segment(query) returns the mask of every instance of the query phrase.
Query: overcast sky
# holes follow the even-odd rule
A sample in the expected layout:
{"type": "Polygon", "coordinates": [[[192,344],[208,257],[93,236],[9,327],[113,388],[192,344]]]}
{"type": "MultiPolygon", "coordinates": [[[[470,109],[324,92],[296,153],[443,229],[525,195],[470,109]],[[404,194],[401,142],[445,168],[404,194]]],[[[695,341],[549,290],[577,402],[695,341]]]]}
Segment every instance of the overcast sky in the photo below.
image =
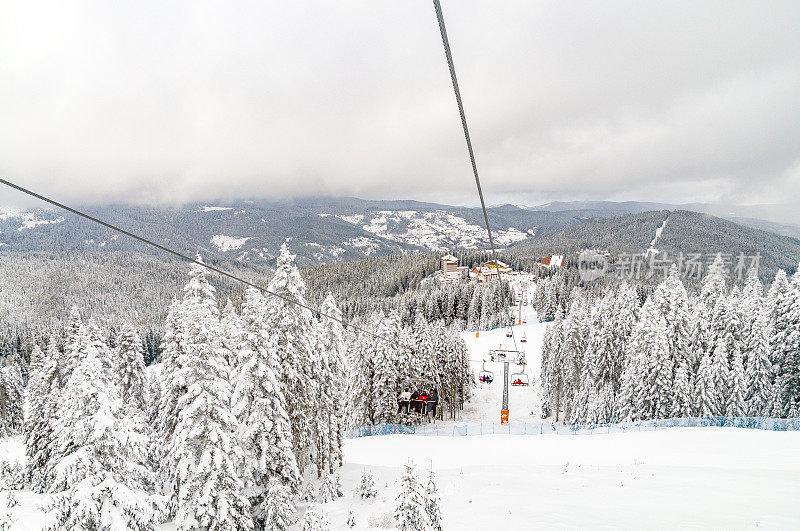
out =
{"type": "MultiPolygon", "coordinates": [[[[448,203],[475,204],[475,190],[431,0],[293,1],[56,1],[0,1],[0,175],[70,202],[176,202],[238,197],[277,197],[327,194],[375,198],[410,198],[448,203]]],[[[442,0],[484,189],[490,202],[538,203],[554,199],[631,199],[665,201],[785,202],[800,197],[800,1],[621,2],[442,0]]],[[[0,202],[12,203],[12,194],[1,191],[0,202]]]]}

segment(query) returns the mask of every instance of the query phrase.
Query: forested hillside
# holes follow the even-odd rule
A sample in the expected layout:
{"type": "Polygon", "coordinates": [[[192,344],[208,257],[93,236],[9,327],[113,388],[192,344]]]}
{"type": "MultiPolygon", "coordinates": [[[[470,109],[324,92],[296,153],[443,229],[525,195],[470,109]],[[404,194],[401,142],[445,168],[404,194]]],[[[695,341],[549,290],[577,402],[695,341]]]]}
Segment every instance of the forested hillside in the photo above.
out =
{"type": "Polygon", "coordinates": [[[735,257],[742,253],[747,256],[761,255],[759,273],[765,280],[771,278],[779,268],[792,272],[800,259],[800,240],[744,226],[719,218],[687,211],[654,211],[592,221],[564,230],[519,242],[507,250],[508,255],[524,258],[542,258],[550,254],[576,255],[584,249],[593,249],[613,255],[643,253],[651,248],[674,257],[681,253],[685,255],[700,253],[705,258],[721,253],[735,257]],[[656,231],[663,224],[663,229],[656,240],[656,231]]]}

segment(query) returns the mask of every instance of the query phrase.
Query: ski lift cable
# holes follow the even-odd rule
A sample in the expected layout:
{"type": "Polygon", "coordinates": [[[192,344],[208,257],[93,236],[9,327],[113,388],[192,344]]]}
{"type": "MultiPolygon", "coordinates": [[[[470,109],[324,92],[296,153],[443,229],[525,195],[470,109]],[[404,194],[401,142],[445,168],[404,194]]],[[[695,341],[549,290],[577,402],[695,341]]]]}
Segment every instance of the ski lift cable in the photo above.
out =
{"type": "MultiPolygon", "coordinates": [[[[433,0],[443,45],[458,108],[469,155],[486,227],[490,246],[494,259],[498,277],[498,283],[501,279],[501,271],[491,230],[475,157],[462,100],[458,84],[454,63],[445,25],[443,13],[441,7],[440,0],[433,0]]],[[[511,334],[514,345],[514,349],[517,350],[517,345],[516,338],[513,331],[513,326],[510,326],[511,334]]]]}
{"type": "Polygon", "coordinates": [[[383,340],[401,346],[406,346],[394,340],[349,323],[340,318],[323,313],[319,309],[290,297],[277,293],[259,285],[241,278],[231,273],[205,263],[200,260],[192,258],[170,248],[133,233],[107,222],[18,185],[4,179],[0,179],[0,183],[81,217],[144,243],[192,263],[203,267],[213,272],[257,289],[262,292],[281,299],[288,303],[307,309],[318,315],[337,321],[342,324],[345,330],[352,329],[366,334],[377,339],[383,340]]]}

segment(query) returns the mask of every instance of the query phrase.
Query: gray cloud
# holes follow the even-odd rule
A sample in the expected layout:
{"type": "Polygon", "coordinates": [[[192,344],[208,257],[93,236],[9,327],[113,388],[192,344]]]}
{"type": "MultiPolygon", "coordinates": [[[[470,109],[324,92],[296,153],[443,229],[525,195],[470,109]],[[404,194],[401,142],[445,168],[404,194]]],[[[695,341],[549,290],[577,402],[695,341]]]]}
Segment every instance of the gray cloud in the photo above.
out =
{"type": "MultiPolygon", "coordinates": [[[[445,202],[474,202],[474,188],[432,7],[429,0],[309,2],[44,2],[11,0],[0,4],[0,174],[71,201],[181,201],[217,198],[331,194],[378,198],[404,197],[445,202]]],[[[800,10],[798,2],[558,2],[449,0],[443,5],[485,189],[491,201],[537,202],[552,199],[596,198],[689,201],[774,202],[800,196],[800,10]]],[[[0,202],[13,200],[11,194],[0,191],[0,202]]]]}

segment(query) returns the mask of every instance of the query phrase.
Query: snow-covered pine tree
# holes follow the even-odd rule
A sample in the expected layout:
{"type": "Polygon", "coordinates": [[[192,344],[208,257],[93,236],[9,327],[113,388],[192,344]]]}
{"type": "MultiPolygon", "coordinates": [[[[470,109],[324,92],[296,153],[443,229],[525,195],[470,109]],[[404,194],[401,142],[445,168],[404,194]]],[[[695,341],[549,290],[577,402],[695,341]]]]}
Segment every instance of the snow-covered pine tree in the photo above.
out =
{"type": "Polygon", "coordinates": [[[712,365],[712,359],[709,353],[705,353],[702,357],[696,383],[695,393],[697,402],[696,410],[701,417],[711,417],[718,416],[720,413],[715,386],[715,380],[712,365]]]}
{"type": "Polygon", "coordinates": [[[800,417],[800,266],[792,277],[787,290],[777,296],[774,311],[775,318],[772,342],[772,350],[774,358],[778,361],[778,373],[776,378],[779,392],[779,411],[782,416],[790,418],[800,417]]]}
{"type": "Polygon", "coordinates": [[[15,526],[17,519],[11,510],[14,500],[13,495],[13,491],[9,490],[0,490],[0,531],[11,531],[15,526]]]}
{"type": "Polygon", "coordinates": [[[589,340],[587,351],[587,367],[593,363],[589,370],[593,377],[591,384],[592,388],[590,395],[591,399],[587,406],[587,423],[606,423],[612,421],[615,397],[616,343],[614,333],[615,307],[613,294],[609,292],[600,300],[593,323],[593,332],[589,340]]]}
{"type": "Polygon", "coordinates": [[[226,304],[222,312],[220,322],[222,333],[222,343],[228,358],[229,365],[234,369],[238,364],[238,352],[241,347],[242,339],[244,332],[244,325],[231,300],[227,299],[226,304]]]}
{"type": "Polygon", "coordinates": [[[58,362],[59,368],[59,388],[63,388],[75,368],[80,362],[80,352],[76,343],[84,326],[77,306],[72,305],[65,331],[64,351],[57,351],[60,359],[58,362]]]}
{"type": "Polygon", "coordinates": [[[295,453],[301,472],[311,460],[314,449],[314,420],[318,383],[312,371],[320,355],[317,331],[311,311],[301,305],[306,305],[306,284],[293,262],[294,258],[285,242],[277,260],[276,271],[268,286],[270,292],[277,295],[266,298],[266,325],[276,339],[278,360],[281,371],[280,380],[284,386],[287,412],[290,419],[295,453]],[[294,304],[288,301],[295,301],[300,304],[294,304]]]}
{"type": "Polygon", "coordinates": [[[264,529],[271,531],[289,531],[293,523],[292,518],[295,511],[295,507],[290,488],[284,484],[277,478],[273,478],[268,482],[267,494],[264,502],[260,508],[261,512],[257,513],[257,520],[264,522],[264,529]]]}
{"type": "Polygon", "coordinates": [[[176,462],[171,460],[168,454],[173,442],[175,428],[180,412],[179,401],[188,388],[188,383],[185,379],[187,374],[183,369],[187,344],[184,327],[183,304],[178,300],[173,300],[167,316],[162,346],[162,354],[159,401],[156,412],[155,422],[158,444],[154,445],[154,457],[160,471],[159,478],[163,482],[162,491],[170,497],[168,514],[174,516],[176,495],[178,488],[176,462]]]}
{"type": "Polygon", "coordinates": [[[760,280],[756,268],[750,268],[747,274],[739,308],[742,324],[743,354],[743,358],[746,368],[749,364],[749,357],[751,352],[754,348],[754,342],[757,335],[753,331],[757,317],[762,310],[765,303],[763,289],[763,285],[760,280]]]}
{"type": "Polygon", "coordinates": [[[427,515],[425,512],[425,504],[423,494],[421,490],[412,465],[407,464],[400,483],[400,492],[396,498],[397,502],[394,515],[396,523],[396,529],[402,531],[425,531],[428,526],[427,515]]]}
{"type": "MultiPolygon", "coordinates": [[[[277,340],[266,325],[266,301],[258,290],[251,287],[246,290],[242,310],[241,320],[229,318],[227,335],[232,343],[238,337],[239,344],[230,343],[236,354],[237,365],[234,370],[233,412],[238,419],[238,439],[244,452],[241,471],[241,476],[245,483],[245,493],[255,507],[263,503],[270,480],[276,479],[296,493],[301,483],[301,479],[292,445],[291,427],[285,404],[283,383],[278,380],[279,371],[277,355],[277,340]],[[237,321],[240,328],[234,331],[237,321]]],[[[261,515],[267,512],[263,509],[255,511],[261,515]]]]}
{"type": "Polygon", "coordinates": [[[688,363],[685,359],[678,363],[675,373],[673,391],[673,404],[671,416],[681,418],[690,417],[694,409],[693,404],[694,403],[689,375],[688,363]]]}
{"type": "Polygon", "coordinates": [[[32,354],[33,363],[26,392],[29,411],[38,413],[26,415],[25,423],[26,445],[26,476],[29,480],[33,490],[40,493],[46,491],[50,478],[46,476],[54,442],[53,424],[61,396],[59,369],[60,355],[55,337],[51,336],[48,342],[47,354],[43,355],[37,345],[32,354]]]}
{"type": "Polygon", "coordinates": [[[141,337],[131,324],[127,323],[121,329],[117,337],[117,358],[119,367],[117,375],[124,403],[141,411],[145,411],[144,390],[144,362],[141,337]]]}
{"type": "Polygon", "coordinates": [[[728,351],[724,342],[718,342],[716,347],[713,353],[711,369],[714,383],[714,396],[715,406],[714,410],[718,412],[717,415],[724,415],[730,392],[729,386],[730,380],[730,366],[728,358],[728,351]]]}
{"type": "Polygon", "coordinates": [[[364,499],[371,499],[377,497],[377,492],[375,487],[375,483],[372,475],[368,472],[365,469],[362,473],[361,479],[357,491],[358,496],[364,499]]]}
{"type": "Polygon", "coordinates": [[[674,363],[669,349],[670,345],[667,324],[668,323],[659,315],[653,323],[652,335],[649,339],[647,388],[649,392],[645,398],[645,406],[649,411],[650,418],[668,418],[673,409],[674,400],[673,393],[673,384],[674,363]]]}
{"type": "Polygon", "coordinates": [[[576,288],[570,296],[571,301],[569,312],[562,326],[563,332],[563,346],[561,352],[563,365],[561,369],[564,374],[564,391],[563,404],[564,420],[573,418],[572,412],[577,403],[577,395],[580,389],[585,363],[585,358],[590,329],[590,315],[588,303],[583,292],[576,288]]]}
{"type": "Polygon", "coordinates": [[[176,508],[175,523],[179,530],[200,529],[251,529],[253,525],[249,500],[243,494],[244,484],[239,475],[238,466],[242,453],[236,435],[237,421],[231,410],[232,390],[230,382],[231,372],[222,342],[218,310],[214,288],[207,281],[204,267],[194,264],[189,274],[190,280],[185,288],[181,311],[183,340],[179,364],[187,390],[178,398],[177,408],[178,414],[173,435],[168,446],[168,463],[176,472],[176,489],[172,494],[176,508]]]}
{"type": "Polygon", "coordinates": [[[721,254],[718,253],[702,280],[700,290],[701,300],[710,308],[714,307],[719,297],[725,294],[726,290],[726,279],[725,266],[721,254]]]}
{"type": "Polygon", "coordinates": [[[322,477],[318,490],[316,501],[320,503],[327,503],[332,501],[338,497],[332,475],[325,471],[322,477]]]}
{"type": "Polygon", "coordinates": [[[309,508],[302,517],[300,524],[301,531],[330,531],[330,525],[326,516],[320,513],[315,508],[309,508]]]}
{"type": "Polygon", "coordinates": [[[554,353],[553,351],[555,347],[553,338],[555,326],[547,326],[543,334],[540,373],[540,378],[542,389],[542,404],[541,415],[543,419],[548,417],[554,413],[554,375],[551,371],[549,360],[554,353]]]}
{"type": "Polygon", "coordinates": [[[324,409],[318,412],[317,417],[321,422],[318,430],[326,433],[325,437],[320,439],[326,443],[324,448],[320,448],[318,452],[325,457],[321,462],[327,465],[329,473],[333,473],[335,468],[344,464],[342,451],[344,435],[344,407],[346,396],[345,379],[348,373],[344,353],[344,331],[341,323],[342,315],[332,295],[329,292],[320,308],[321,317],[319,335],[324,355],[324,374],[317,376],[320,381],[321,398],[324,404],[324,409]]]}
{"type": "Polygon", "coordinates": [[[614,303],[614,315],[612,323],[612,329],[614,360],[613,380],[615,381],[615,391],[618,393],[625,362],[625,347],[638,321],[639,307],[639,299],[635,289],[626,281],[619,287],[614,303]]]}
{"type": "Polygon", "coordinates": [[[442,531],[443,524],[440,506],[440,500],[433,470],[430,470],[424,496],[425,502],[425,511],[428,519],[428,523],[433,531],[442,531]]]}
{"type": "Polygon", "coordinates": [[[151,530],[159,520],[161,503],[148,492],[153,483],[152,472],[146,467],[149,439],[126,415],[118,387],[110,380],[91,335],[95,333],[88,325],[79,329],[73,343],[74,353],[78,361],[63,391],[63,399],[54,424],[56,450],[50,458],[59,460],[53,465],[53,480],[48,489],[51,493],[45,504],[48,519],[45,528],[49,530],[72,529],[118,529],[151,530]]]}
{"type": "Polygon", "coordinates": [[[741,351],[735,351],[732,358],[728,384],[729,392],[726,407],[726,416],[731,417],[744,417],[746,414],[745,395],[746,397],[745,376],[741,351]]]}
{"type": "Polygon", "coordinates": [[[6,358],[4,366],[0,367],[0,436],[13,434],[22,430],[24,422],[24,397],[23,380],[18,353],[6,358]]]}
{"type": "Polygon", "coordinates": [[[768,416],[771,412],[774,388],[774,375],[771,360],[770,342],[772,335],[772,326],[770,322],[768,309],[763,307],[758,310],[756,318],[752,326],[749,343],[750,347],[745,374],[747,393],[746,403],[748,415],[754,417],[768,416]]]}
{"type": "Polygon", "coordinates": [[[675,366],[687,359],[690,346],[690,309],[687,291],[679,277],[677,266],[673,264],[666,279],[654,290],[653,299],[655,304],[666,321],[669,343],[669,352],[675,366]]]}
{"type": "Polygon", "coordinates": [[[354,528],[356,525],[356,521],[354,513],[352,509],[353,508],[349,509],[347,521],[346,523],[349,528],[354,528]]]}
{"type": "MultiPolygon", "coordinates": [[[[485,330],[493,327],[492,311],[494,306],[493,295],[492,291],[488,284],[483,284],[481,287],[481,311],[478,329],[485,330]]],[[[430,318],[427,319],[430,323],[430,318]]]]}
{"type": "Polygon", "coordinates": [[[398,368],[402,361],[408,354],[402,346],[402,332],[399,317],[396,311],[391,311],[381,321],[376,332],[382,339],[375,341],[373,361],[374,365],[374,375],[372,404],[373,415],[372,424],[394,423],[397,419],[397,400],[402,382],[403,376],[398,368]]]}
{"type": "Polygon", "coordinates": [[[480,286],[476,286],[473,292],[469,306],[467,321],[467,329],[474,330],[480,329],[481,303],[482,299],[480,286]]]}

